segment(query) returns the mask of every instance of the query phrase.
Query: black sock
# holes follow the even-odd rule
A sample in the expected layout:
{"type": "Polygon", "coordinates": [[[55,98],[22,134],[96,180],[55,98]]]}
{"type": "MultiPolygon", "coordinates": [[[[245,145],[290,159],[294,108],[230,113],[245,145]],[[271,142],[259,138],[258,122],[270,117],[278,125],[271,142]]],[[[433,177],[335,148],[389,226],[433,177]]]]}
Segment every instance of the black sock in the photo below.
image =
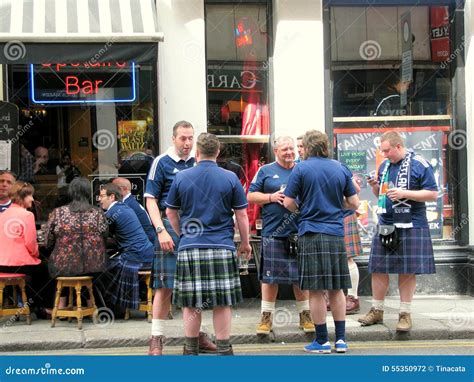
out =
{"type": "Polygon", "coordinates": [[[229,350],[230,346],[230,340],[228,339],[224,339],[226,340],[216,340],[217,350],[217,352],[225,352],[229,350]]]}
{"type": "Polygon", "coordinates": [[[316,341],[321,345],[326,343],[327,341],[328,343],[328,334],[327,325],[326,323],[321,325],[316,325],[316,341]]]}
{"type": "Polygon", "coordinates": [[[199,350],[199,337],[185,337],[185,347],[188,352],[192,352],[194,354],[198,354],[199,350]]]}
{"type": "Polygon", "coordinates": [[[345,341],[345,321],[334,321],[335,325],[335,328],[336,342],[341,339],[345,341]]]}

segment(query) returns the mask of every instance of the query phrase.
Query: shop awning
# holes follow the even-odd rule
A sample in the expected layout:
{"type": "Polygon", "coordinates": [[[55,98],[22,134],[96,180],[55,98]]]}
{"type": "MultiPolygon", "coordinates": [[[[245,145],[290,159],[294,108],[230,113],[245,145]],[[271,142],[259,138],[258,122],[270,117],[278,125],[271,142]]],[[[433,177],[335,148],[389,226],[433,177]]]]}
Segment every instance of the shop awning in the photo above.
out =
{"type": "Polygon", "coordinates": [[[98,60],[133,59],[138,62],[149,61],[156,51],[158,42],[163,40],[163,33],[158,32],[156,7],[154,0],[0,0],[0,63],[12,64],[42,62],[63,62],[88,61],[94,57],[98,60]]]}

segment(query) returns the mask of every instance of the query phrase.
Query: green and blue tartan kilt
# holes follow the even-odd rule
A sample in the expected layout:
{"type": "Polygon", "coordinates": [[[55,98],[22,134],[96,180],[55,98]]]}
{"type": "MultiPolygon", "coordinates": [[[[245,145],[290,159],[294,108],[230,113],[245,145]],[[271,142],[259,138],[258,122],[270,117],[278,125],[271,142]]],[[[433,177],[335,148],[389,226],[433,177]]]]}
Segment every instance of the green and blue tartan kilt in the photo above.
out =
{"type": "Polygon", "coordinates": [[[385,248],[381,243],[380,237],[378,234],[373,238],[368,268],[369,273],[398,274],[431,274],[436,273],[432,243],[429,228],[425,227],[423,228],[418,228],[398,229],[398,236],[400,240],[400,245],[395,251],[385,248]]]}
{"type": "Polygon", "coordinates": [[[158,289],[165,288],[172,289],[174,285],[174,278],[176,269],[177,251],[179,244],[179,238],[172,228],[168,219],[163,219],[163,223],[165,228],[170,235],[173,241],[175,250],[174,252],[165,252],[161,250],[158,238],[155,243],[155,254],[152,265],[151,283],[153,289],[158,289]]]}
{"type": "Polygon", "coordinates": [[[359,231],[357,217],[355,213],[344,218],[344,238],[347,257],[350,258],[356,257],[362,254],[363,252],[359,231]]]}
{"type": "Polygon", "coordinates": [[[191,248],[178,251],[177,268],[175,278],[175,283],[173,293],[173,303],[179,307],[184,307],[197,308],[202,310],[209,309],[220,306],[232,306],[242,301],[242,296],[239,272],[235,252],[227,249],[217,249],[191,248]]]}
{"type": "Polygon", "coordinates": [[[345,250],[344,238],[337,236],[318,233],[307,233],[298,238],[298,264],[300,287],[303,290],[332,290],[347,289],[351,288],[351,281],[348,266],[347,256],[345,250]]]}
{"type": "Polygon", "coordinates": [[[290,255],[290,244],[287,238],[282,238],[262,237],[260,271],[260,279],[263,283],[272,284],[286,284],[290,285],[299,283],[297,255],[290,255]]]}

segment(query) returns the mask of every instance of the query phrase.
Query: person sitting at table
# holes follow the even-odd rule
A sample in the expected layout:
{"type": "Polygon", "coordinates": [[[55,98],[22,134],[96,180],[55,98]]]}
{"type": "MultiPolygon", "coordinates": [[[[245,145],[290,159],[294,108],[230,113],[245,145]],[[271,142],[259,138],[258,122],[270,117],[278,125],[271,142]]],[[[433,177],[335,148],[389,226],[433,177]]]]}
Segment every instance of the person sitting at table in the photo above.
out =
{"type": "MultiPolygon", "coordinates": [[[[108,235],[108,226],[107,221],[100,209],[91,205],[91,189],[90,182],[85,178],[81,177],[73,179],[68,188],[68,195],[71,202],[65,206],[54,209],[50,214],[45,235],[46,239],[46,248],[52,251],[48,263],[49,274],[53,278],[60,276],[68,276],[91,275],[104,271],[106,266],[106,239],[108,235]]],[[[66,307],[66,294],[61,297],[59,308],[66,307]]]]}
{"type": "Polygon", "coordinates": [[[24,274],[28,275],[27,280],[27,294],[30,300],[23,303],[28,303],[39,308],[47,305],[44,290],[44,284],[48,279],[45,263],[42,263],[39,257],[39,253],[35,220],[33,213],[27,210],[32,207],[34,189],[31,184],[23,182],[15,182],[9,190],[9,197],[12,203],[10,207],[0,214],[0,241],[1,245],[0,258],[0,273],[9,273],[24,274]]]}
{"type": "Polygon", "coordinates": [[[133,210],[123,203],[119,188],[111,183],[102,186],[100,192],[100,204],[102,209],[106,210],[105,215],[109,224],[110,233],[114,236],[118,249],[118,253],[113,255],[109,260],[107,275],[111,279],[106,281],[108,286],[107,294],[110,298],[110,302],[120,308],[124,309],[128,308],[133,309],[137,309],[139,304],[139,284],[138,271],[141,269],[150,269],[154,254],[154,247],[146,235],[138,219],[133,210]]]}

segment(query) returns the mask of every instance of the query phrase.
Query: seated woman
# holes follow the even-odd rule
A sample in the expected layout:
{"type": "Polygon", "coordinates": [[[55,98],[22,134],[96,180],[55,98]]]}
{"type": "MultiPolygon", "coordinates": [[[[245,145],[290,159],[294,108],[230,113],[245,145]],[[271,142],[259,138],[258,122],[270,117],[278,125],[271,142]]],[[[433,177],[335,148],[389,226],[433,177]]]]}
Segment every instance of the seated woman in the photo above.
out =
{"type": "MultiPolygon", "coordinates": [[[[105,243],[108,233],[108,225],[104,215],[99,209],[91,205],[91,189],[90,182],[85,178],[81,177],[73,179],[69,186],[68,193],[71,202],[65,206],[57,208],[50,214],[46,232],[46,247],[52,251],[48,264],[49,273],[52,278],[60,276],[70,276],[91,275],[105,270],[106,258],[106,250],[105,243]]],[[[66,297],[61,297],[59,308],[64,308],[66,301],[66,297]]]]}
{"type": "Polygon", "coordinates": [[[26,209],[32,208],[34,188],[31,184],[23,182],[16,182],[9,191],[9,196],[12,202],[12,206],[0,214],[0,241],[2,249],[0,252],[0,273],[18,273],[28,275],[27,282],[27,294],[30,301],[24,302],[34,306],[44,306],[43,295],[44,286],[48,280],[45,266],[40,260],[36,233],[35,219],[34,214],[26,209]]]}

